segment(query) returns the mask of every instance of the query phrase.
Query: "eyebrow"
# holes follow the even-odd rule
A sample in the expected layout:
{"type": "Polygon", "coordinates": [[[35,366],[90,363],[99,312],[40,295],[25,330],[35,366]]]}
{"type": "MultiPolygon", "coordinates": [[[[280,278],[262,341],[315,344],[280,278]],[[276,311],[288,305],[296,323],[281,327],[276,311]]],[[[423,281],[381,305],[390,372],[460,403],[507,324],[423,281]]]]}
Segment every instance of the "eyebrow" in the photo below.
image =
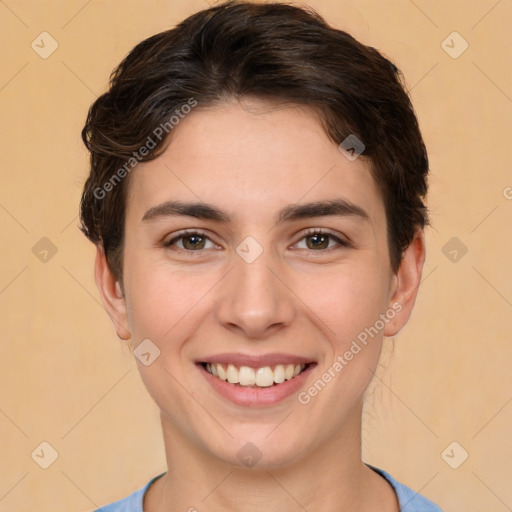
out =
{"type": "MultiPolygon", "coordinates": [[[[298,204],[291,204],[284,207],[279,211],[275,219],[275,223],[278,224],[283,222],[325,216],[355,216],[366,222],[370,222],[370,216],[363,208],[343,198],[298,204]]],[[[225,223],[231,223],[233,219],[229,213],[211,204],[200,202],[168,201],[150,208],[146,211],[142,218],[142,222],[150,222],[162,218],[177,216],[185,216],[225,223]]]]}

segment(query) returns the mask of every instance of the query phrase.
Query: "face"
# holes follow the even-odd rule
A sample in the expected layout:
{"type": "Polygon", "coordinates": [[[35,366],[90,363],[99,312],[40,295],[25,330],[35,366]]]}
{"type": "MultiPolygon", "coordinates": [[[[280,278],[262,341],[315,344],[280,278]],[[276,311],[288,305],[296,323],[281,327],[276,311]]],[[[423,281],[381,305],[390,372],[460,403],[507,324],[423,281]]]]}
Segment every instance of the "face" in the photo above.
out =
{"type": "Polygon", "coordinates": [[[359,430],[362,397],[378,364],[383,335],[392,336],[407,322],[414,300],[424,258],[422,232],[414,240],[397,275],[391,273],[383,201],[363,157],[350,161],[327,137],[311,110],[299,107],[276,108],[255,100],[192,111],[174,129],[172,142],[159,158],[137,166],[130,177],[126,215],[124,255],[124,297],[113,292],[113,279],[100,252],[97,261],[97,282],[109,312],[127,327],[119,336],[131,338],[134,349],[144,340],[145,364],[137,358],[142,380],[161,411],[166,430],[210,457],[241,466],[243,454],[261,457],[256,464],[274,468],[303,459],[318,447],[359,430]],[[210,374],[201,363],[220,362],[228,380],[210,374]],[[228,382],[256,378],[260,385],[255,387],[228,382]],[[209,208],[190,207],[189,203],[206,203],[209,208]]]}

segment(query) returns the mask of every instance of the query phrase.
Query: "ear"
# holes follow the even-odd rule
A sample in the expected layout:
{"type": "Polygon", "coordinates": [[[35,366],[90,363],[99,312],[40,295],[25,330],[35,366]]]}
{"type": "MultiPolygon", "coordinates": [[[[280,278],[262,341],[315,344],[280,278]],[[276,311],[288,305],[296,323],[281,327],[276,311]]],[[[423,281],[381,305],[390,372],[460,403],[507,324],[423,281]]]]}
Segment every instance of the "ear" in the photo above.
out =
{"type": "Polygon", "coordinates": [[[418,228],[411,243],[404,253],[402,259],[399,269],[392,279],[390,300],[388,305],[389,311],[396,311],[395,315],[386,325],[383,332],[385,336],[394,336],[405,326],[412,312],[415,302],[422,274],[426,253],[425,241],[423,229],[418,228]]]}
{"type": "Polygon", "coordinates": [[[103,304],[113,323],[119,338],[123,340],[128,340],[131,336],[130,332],[127,326],[126,302],[120,285],[109,268],[103,248],[102,244],[96,244],[97,249],[95,263],[95,279],[101,298],[103,304]]]}

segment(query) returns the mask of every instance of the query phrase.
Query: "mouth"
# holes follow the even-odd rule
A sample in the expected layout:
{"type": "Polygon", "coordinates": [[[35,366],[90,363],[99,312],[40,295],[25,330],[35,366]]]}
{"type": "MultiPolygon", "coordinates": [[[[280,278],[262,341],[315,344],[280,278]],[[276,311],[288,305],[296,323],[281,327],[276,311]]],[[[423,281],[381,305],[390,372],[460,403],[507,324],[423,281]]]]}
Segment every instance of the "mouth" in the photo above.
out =
{"type": "Polygon", "coordinates": [[[227,382],[237,387],[252,388],[263,388],[276,387],[287,381],[291,381],[316,364],[315,362],[295,364],[279,364],[272,366],[251,367],[242,365],[238,366],[230,363],[200,362],[199,364],[211,375],[219,380],[227,382]]]}
{"type": "Polygon", "coordinates": [[[310,356],[301,356],[290,353],[281,353],[254,354],[235,352],[226,352],[215,354],[205,355],[200,359],[194,361],[200,373],[207,383],[216,394],[238,406],[256,408],[274,406],[290,398],[314,378],[315,368],[319,363],[310,356]]]}

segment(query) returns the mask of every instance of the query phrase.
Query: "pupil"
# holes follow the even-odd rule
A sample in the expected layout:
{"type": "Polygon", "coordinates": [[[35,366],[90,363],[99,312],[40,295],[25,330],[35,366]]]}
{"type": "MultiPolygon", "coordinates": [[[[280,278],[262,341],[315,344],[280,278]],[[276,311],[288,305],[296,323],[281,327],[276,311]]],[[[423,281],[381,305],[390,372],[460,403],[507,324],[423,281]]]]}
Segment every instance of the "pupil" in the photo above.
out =
{"type": "MultiPolygon", "coordinates": [[[[201,241],[202,237],[197,235],[190,235],[184,239],[187,241],[187,242],[186,246],[190,240],[194,240],[197,242],[198,240],[201,241]]],[[[201,245],[193,242],[190,244],[192,248],[196,248],[200,246],[201,245]]]]}
{"type": "Polygon", "coordinates": [[[324,243],[327,238],[327,236],[323,234],[315,234],[310,237],[312,240],[315,239],[321,238],[322,240],[323,241],[319,243],[320,244],[313,242],[313,247],[318,247],[324,243]]]}

